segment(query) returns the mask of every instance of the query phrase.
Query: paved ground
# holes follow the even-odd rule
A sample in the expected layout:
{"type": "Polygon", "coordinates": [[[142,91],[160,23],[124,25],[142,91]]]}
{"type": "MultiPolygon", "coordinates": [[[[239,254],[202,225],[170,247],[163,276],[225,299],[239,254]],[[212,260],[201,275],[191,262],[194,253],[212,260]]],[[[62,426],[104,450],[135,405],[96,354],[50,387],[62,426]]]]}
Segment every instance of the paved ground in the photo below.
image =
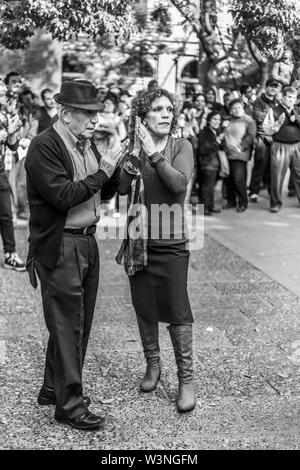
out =
{"type": "MultiPolygon", "coordinates": [[[[296,294],[300,297],[300,246],[299,242],[300,208],[296,197],[290,198],[286,197],[287,191],[286,186],[284,190],[283,209],[278,213],[269,213],[269,200],[267,192],[263,191],[260,196],[260,200],[258,204],[249,203],[249,209],[245,212],[238,215],[234,209],[223,211],[220,215],[205,219],[205,233],[210,235],[216,240],[264,272],[296,294]]],[[[221,205],[220,193],[217,191],[217,202],[221,205]]]]}
{"type": "MultiPolygon", "coordinates": [[[[36,397],[41,384],[47,335],[42,315],[40,293],[30,287],[26,274],[0,270],[0,372],[1,424],[0,449],[259,449],[300,449],[300,383],[299,378],[300,356],[300,301],[297,295],[210,236],[206,235],[204,249],[191,254],[189,281],[190,298],[195,318],[194,338],[197,405],[194,411],[183,416],[176,411],[175,398],[177,385],[175,365],[171,343],[164,325],[160,329],[163,369],[162,378],[157,390],[148,394],[139,393],[138,384],[145,368],[133,310],[131,305],[127,279],[123,271],[113,260],[120,243],[113,241],[101,242],[101,281],[92,334],[84,373],[85,393],[92,397],[92,410],[106,415],[106,424],[104,431],[82,433],[54,421],[52,407],[38,407],[36,397]]],[[[235,215],[235,229],[231,231],[232,237],[245,230],[246,214],[223,214],[213,223],[230,225],[235,215]]],[[[17,239],[21,254],[25,257],[27,230],[17,229],[17,239]]],[[[218,231],[211,220],[207,230],[214,236],[218,231]]],[[[270,217],[267,211],[262,218],[270,217]]]]}

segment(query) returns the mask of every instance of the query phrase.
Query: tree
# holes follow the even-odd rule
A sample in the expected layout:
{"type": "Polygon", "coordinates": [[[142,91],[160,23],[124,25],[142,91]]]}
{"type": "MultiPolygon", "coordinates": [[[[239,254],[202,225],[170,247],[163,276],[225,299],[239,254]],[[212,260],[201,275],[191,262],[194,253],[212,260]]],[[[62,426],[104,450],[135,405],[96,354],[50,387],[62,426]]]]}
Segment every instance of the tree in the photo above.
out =
{"type": "Polygon", "coordinates": [[[75,35],[82,33],[87,34],[92,40],[106,33],[112,34],[116,40],[127,35],[129,30],[130,24],[129,18],[130,12],[130,0],[19,0],[14,1],[2,1],[0,5],[0,43],[8,49],[15,49],[24,48],[29,45],[29,40],[38,28],[43,28],[55,38],[65,41],[70,39],[75,35]]]}
{"type": "Polygon", "coordinates": [[[229,76],[234,77],[233,56],[242,49],[238,46],[242,39],[246,42],[249,51],[259,67],[262,85],[268,77],[270,62],[279,58],[288,42],[288,38],[299,28],[300,16],[299,8],[294,0],[199,0],[192,2],[188,0],[169,0],[180,12],[185,19],[185,23],[192,29],[198,38],[200,45],[199,50],[204,50],[208,63],[208,78],[212,78],[213,72],[223,64],[229,76]],[[220,13],[227,11],[232,15],[233,22],[226,28],[221,28],[222,17],[220,13]]]}
{"type": "Polygon", "coordinates": [[[233,62],[230,58],[231,54],[237,50],[237,42],[240,36],[232,29],[230,24],[224,25],[224,19],[228,10],[228,0],[196,0],[191,2],[188,0],[170,0],[170,3],[176,7],[184,19],[183,26],[192,30],[195,34],[199,41],[199,63],[207,68],[207,79],[206,86],[217,85],[218,78],[215,73],[220,64],[226,61],[226,74],[235,82],[236,72],[233,68],[233,62]],[[203,51],[207,59],[203,62],[203,51]]]}
{"type": "Polygon", "coordinates": [[[296,2],[293,0],[259,0],[233,0],[231,9],[230,10],[232,14],[237,28],[247,39],[249,43],[253,43],[257,48],[260,54],[268,59],[275,60],[281,56],[285,46],[288,33],[295,31],[300,22],[300,18],[297,11],[296,2]]]}
{"type": "Polygon", "coordinates": [[[300,24],[300,11],[294,0],[255,0],[233,0],[231,10],[237,30],[246,38],[250,52],[256,61],[260,70],[261,80],[261,84],[264,85],[269,76],[271,63],[280,59],[285,48],[292,46],[290,38],[294,36],[300,24]]]}

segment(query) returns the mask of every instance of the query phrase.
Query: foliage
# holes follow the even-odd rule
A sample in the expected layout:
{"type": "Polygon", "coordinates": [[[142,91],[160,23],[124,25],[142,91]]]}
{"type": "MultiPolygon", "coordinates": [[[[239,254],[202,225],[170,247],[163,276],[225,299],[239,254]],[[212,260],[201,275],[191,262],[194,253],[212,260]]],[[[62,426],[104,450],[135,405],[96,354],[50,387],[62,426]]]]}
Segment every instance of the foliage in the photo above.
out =
{"type": "Polygon", "coordinates": [[[254,42],[261,54],[269,58],[274,59],[278,57],[282,52],[285,44],[286,35],[294,31],[300,21],[299,12],[297,12],[296,4],[295,0],[233,0],[231,10],[235,23],[240,32],[250,41],[254,42]]]}
{"type": "Polygon", "coordinates": [[[155,22],[156,22],[156,28],[158,33],[161,33],[167,35],[165,36],[170,36],[172,32],[171,27],[171,19],[168,8],[164,5],[159,5],[151,14],[151,20],[155,22]]]}
{"type": "Polygon", "coordinates": [[[130,0],[23,0],[21,1],[3,1],[0,5],[0,43],[9,49],[25,48],[29,42],[29,38],[33,36],[36,28],[45,28],[46,31],[51,33],[53,38],[66,41],[81,33],[87,34],[90,38],[94,39],[108,32],[114,36],[116,40],[127,35],[130,25],[129,17],[130,9],[130,0]]]}

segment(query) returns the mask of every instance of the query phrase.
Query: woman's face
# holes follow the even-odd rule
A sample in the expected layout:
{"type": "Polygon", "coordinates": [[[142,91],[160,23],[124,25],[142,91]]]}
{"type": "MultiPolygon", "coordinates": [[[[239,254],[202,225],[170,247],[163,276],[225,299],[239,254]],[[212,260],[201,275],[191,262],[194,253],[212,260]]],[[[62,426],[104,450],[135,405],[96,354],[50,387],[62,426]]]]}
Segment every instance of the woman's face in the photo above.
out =
{"type": "Polygon", "coordinates": [[[214,130],[218,130],[220,126],[221,122],[221,114],[220,116],[219,114],[212,117],[209,122],[209,126],[214,130]]]}
{"type": "Polygon", "coordinates": [[[151,108],[147,113],[143,121],[145,122],[152,133],[158,136],[164,136],[169,134],[171,127],[174,115],[174,108],[172,104],[166,96],[162,96],[155,99],[151,104],[151,108]]]}
{"type": "Polygon", "coordinates": [[[206,96],[207,102],[212,103],[216,102],[215,101],[215,94],[213,90],[208,90],[206,94],[206,96]]]}
{"type": "Polygon", "coordinates": [[[115,107],[114,102],[109,99],[107,99],[104,101],[105,109],[104,111],[108,113],[114,113],[115,111],[115,107]]]}
{"type": "Polygon", "coordinates": [[[203,110],[206,104],[205,97],[201,95],[199,95],[196,99],[194,103],[195,106],[197,110],[203,110]]]}
{"type": "Polygon", "coordinates": [[[241,117],[244,115],[244,109],[242,104],[240,103],[236,103],[231,107],[230,112],[231,115],[236,118],[241,117]]]}

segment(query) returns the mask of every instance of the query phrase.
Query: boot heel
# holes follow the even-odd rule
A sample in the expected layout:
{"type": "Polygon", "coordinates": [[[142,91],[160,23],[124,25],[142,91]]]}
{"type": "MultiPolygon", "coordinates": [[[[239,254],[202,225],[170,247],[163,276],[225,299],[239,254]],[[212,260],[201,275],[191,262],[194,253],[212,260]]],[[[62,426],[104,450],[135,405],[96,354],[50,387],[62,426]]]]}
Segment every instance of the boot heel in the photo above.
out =
{"type": "Polygon", "coordinates": [[[141,383],[140,384],[140,390],[143,392],[149,392],[153,391],[157,388],[157,384],[160,378],[161,372],[161,371],[160,367],[151,367],[147,366],[146,372],[144,377],[141,383]]]}
{"type": "Polygon", "coordinates": [[[181,412],[186,412],[190,411],[194,409],[196,404],[194,388],[194,384],[192,383],[188,383],[190,384],[180,384],[179,387],[178,397],[176,402],[178,411],[181,412]]]}

